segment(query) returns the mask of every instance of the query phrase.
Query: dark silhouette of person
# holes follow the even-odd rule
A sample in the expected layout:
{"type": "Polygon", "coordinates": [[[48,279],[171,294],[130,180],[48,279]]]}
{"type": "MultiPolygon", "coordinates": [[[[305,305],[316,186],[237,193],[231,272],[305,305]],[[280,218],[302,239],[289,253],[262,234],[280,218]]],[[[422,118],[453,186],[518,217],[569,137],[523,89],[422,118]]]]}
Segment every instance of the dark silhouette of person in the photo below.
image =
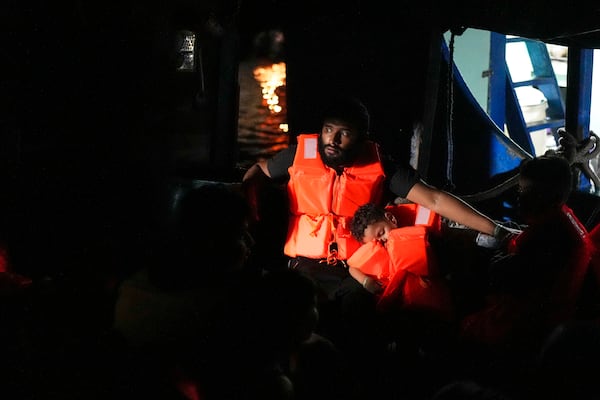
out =
{"type": "Polygon", "coordinates": [[[520,369],[531,362],[545,337],[559,324],[576,318],[576,307],[581,294],[583,282],[589,265],[593,248],[587,231],[566,203],[572,188],[571,167],[563,157],[548,155],[523,161],[520,168],[519,185],[519,211],[524,223],[522,232],[508,243],[508,251],[495,257],[492,261],[489,273],[490,284],[487,305],[464,318],[461,323],[460,334],[461,339],[477,348],[471,355],[482,356],[482,365],[495,364],[501,374],[514,373],[513,378],[518,378],[520,369]],[[495,358],[494,363],[489,363],[490,357],[495,358]]]}

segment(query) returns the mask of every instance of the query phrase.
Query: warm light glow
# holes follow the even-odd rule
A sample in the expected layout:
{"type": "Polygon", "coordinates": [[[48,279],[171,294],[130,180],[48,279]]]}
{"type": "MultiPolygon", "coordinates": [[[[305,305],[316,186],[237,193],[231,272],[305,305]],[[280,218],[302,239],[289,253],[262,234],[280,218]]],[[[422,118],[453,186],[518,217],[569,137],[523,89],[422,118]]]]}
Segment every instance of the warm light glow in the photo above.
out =
{"type": "Polygon", "coordinates": [[[276,91],[280,87],[286,85],[286,63],[280,62],[267,67],[256,67],[253,72],[254,73],[254,77],[260,84],[262,88],[262,96],[271,112],[278,113],[282,111],[282,108],[279,104],[279,97],[276,91]]]}
{"type": "Polygon", "coordinates": [[[280,130],[287,133],[288,131],[288,125],[287,123],[283,123],[279,125],[280,130]]]}

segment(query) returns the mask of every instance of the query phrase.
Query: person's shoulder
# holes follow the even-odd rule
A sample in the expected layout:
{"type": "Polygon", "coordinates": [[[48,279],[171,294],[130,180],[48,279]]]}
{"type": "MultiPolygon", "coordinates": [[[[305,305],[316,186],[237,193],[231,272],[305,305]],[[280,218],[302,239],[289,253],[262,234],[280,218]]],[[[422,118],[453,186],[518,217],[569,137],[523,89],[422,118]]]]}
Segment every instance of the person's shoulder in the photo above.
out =
{"type": "Polygon", "coordinates": [[[405,198],[409,192],[415,185],[421,181],[418,171],[408,163],[401,162],[391,159],[383,162],[385,173],[389,180],[389,188],[394,195],[405,198]]]}
{"type": "Polygon", "coordinates": [[[385,168],[388,173],[395,173],[399,171],[403,174],[414,175],[418,175],[417,170],[408,162],[399,159],[394,157],[393,155],[379,147],[379,151],[380,157],[385,168]]]}
{"type": "Polygon", "coordinates": [[[292,159],[296,152],[298,147],[297,143],[291,143],[285,148],[276,153],[269,161],[273,161],[276,162],[279,160],[284,159],[288,159],[291,155],[292,159]]]}
{"type": "Polygon", "coordinates": [[[296,154],[297,144],[290,144],[290,145],[277,153],[271,158],[267,160],[267,167],[270,174],[271,178],[275,180],[289,178],[288,169],[293,163],[296,154]]]}
{"type": "Polygon", "coordinates": [[[377,151],[381,160],[391,165],[401,165],[402,161],[398,160],[388,149],[379,142],[370,138],[367,143],[374,147],[377,151]]]}

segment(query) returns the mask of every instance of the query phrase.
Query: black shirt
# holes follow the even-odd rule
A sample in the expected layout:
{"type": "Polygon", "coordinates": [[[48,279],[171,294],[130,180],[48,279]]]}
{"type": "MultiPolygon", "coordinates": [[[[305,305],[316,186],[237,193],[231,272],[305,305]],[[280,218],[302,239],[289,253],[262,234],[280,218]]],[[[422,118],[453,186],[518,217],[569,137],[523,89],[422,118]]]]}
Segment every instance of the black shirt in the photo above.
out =
{"type": "MultiPolygon", "coordinates": [[[[391,194],[397,196],[405,198],[410,190],[416,183],[421,180],[416,170],[409,165],[402,165],[394,161],[388,155],[382,154],[384,170],[387,182],[387,188],[391,194]]],[[[297,145],[294,144],[276,154],[275,156],[267,161],[267,167],[272,179],[278,182],[283,182],[289,179],[288,169],[293,163],[296,151],[297,145]]]]}

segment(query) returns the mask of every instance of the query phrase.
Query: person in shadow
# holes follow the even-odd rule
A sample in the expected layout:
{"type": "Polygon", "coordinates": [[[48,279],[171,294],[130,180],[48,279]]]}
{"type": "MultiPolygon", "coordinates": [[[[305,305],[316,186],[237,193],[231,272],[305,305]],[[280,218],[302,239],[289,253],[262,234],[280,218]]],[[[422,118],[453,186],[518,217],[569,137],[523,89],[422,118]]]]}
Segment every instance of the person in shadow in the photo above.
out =
{"type": "Polygon", "coordinates": [[[489,272],[489,283],[487,303],[483,308],[468,315],[462,320],[459,333],[461,341],[474,351],[470,353],[481,361],[476,367],[493,365],[504,376],[512,371],[511,377],[518,379],[519,371],[528,367],[545,337],[559,324],[576,318],[576,308],[585,275],[588,269],[593,248],[586,229],[566,203],[572,189],[572,178],[570,165],[563,157],[545,155],[523,161],[520,168],[519,185],[519,211],[523,224],[523,231],[508,243],[507,250],[493,258],[489,272]]]}
{"type": "Polygon", "coordinates": [[[600,324],[593,320],[579,320],[566,322],[557,326],[544,341],[534,365],[532,381],[527,394],[532,398],[557,399],[568,399],[579,400],[596,398],[600,397],[600,387],[598,383],[596,370],[592,367],[600,356],[600,324]]]}
{"type": "Polygon", "coordinates": [[[317,399],[345,398],[351,393],[348,389],[352,382],[347,379],[345,364],[340,353],[330,340],[315,332],[319,316],[316,305],[316,288],[312,281],[294,270],[284,269],[265,273],[242,303],[237,301],[238,311],[228,314],[237,317],[221,319],[223,326],[214,330],[218,336],[214,342],[221,344],[212,347],[218,350],[212,357],[210,374],[221,370],[210,380],[216,398],[272,398],[317,399]]]}
{"type": "Polygon", "coordinates": [[[190,366],[204,363],[204,355],[211,346],[208,337],[216,320],[225,317],[220,314],[226,304],[252,284],[253,276],[246,274],[244,267],[249,255],[253,241],[247,230],[249,207],[243,196],[231,186],[215,181],[189,190],[176,202],[170,224],[165,227],[160,245],[152,248],[153,257],[142,267],[120,283],[114,309],[113,329],[124,341],[140,368],[156,380],[146,380],[146,384],[157,384],[161,382],[176,388],[179,382],[193,382],[192,389],[201,392],[201,384],[195,379],[196,373],[190,366]]]}

